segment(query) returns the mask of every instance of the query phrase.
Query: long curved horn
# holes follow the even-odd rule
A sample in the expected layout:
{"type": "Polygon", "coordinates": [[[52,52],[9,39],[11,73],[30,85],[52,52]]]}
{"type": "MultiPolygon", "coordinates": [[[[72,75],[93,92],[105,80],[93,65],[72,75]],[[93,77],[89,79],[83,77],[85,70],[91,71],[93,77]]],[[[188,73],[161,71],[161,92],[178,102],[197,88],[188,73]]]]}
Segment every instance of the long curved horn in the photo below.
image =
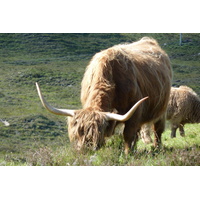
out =
{"type": "Polygon", "coordinates": [[[127,113],[123,115],[112,113],[106,113],[107,119],[110,120],[114,120],[122,122],[124,122],[131,118],[131,117],[141,103],[147,99],[149,97],[146,97],[140,100],[135,104],[134,105],[127,113]]]}
{"type": "Polygon", "coordinates": [[[74,116],[74,110],[62,109],[58,109],[51,106],[50,106],[44,98],[42,94],[39,86],[37,82],[36,81],[36,86],[38,94],[43,105],[48,111],[54,114],[58,115],[67,116],[72,116],[70,117],[74,116]]]}

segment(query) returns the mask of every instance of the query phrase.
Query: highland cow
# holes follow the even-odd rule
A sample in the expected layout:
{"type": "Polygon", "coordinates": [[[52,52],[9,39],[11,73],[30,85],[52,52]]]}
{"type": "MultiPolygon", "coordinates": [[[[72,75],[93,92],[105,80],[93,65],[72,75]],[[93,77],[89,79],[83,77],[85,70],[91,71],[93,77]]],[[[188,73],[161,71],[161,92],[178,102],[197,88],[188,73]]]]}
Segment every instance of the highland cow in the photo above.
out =
{"type": "Polygon", "coordinates": [[[177,128],[179,128],[180,134],[181,136],[185,136],[184,125],[187,123],[200,123],[200,99],[198,95],[190,88],[186,86],[181,86],[178,88],[173,87],[171,88],[170,99],[168,104],[167,113],[167,120],[169,120],[171,124],[171,138],[172,138],[176,137],[176,132],[177,128]]]}
{"type": "MultiPolygon", "coordinates": [[[[198,95],[190,88],[186,86],[180,86],[179,88],[173,87],[171,88],[170,97],[168,104],[167,111],[167,117],[166,117],[169,121],[171,125],[171,138],[177,137],[176,136],[176,131],[179,127],[179,131],[181,136],[185,136],[184,125],[187,123],[200,123],[200,99],[198,95]]],[[[148,123],[143,125],[140,131],[140,135],[144,143],[151,143],[152,141],[150,134],[150,132],[152,128],[152,124],[148,123]]]]}
{"type": "Polygon", "coordinates": [[[42,95],[38,84],[36,84],[40,98],[44,107],[54,114],[68,116],[68,132],[70,140],[79,149],[84,146],[89,146],[95,149],[100,148],[105,142],[105,138],[114,134],[115,127],[119,122],[123,122],[125,126],[123,133],[125,144],[125,153],[128,153],[130,149],[134,147],[138,137],[137,133],[143,124],[149,122],[153,122],[155,127],[156,135],[154,142],[155,146],[161,145],[161,135],[164,130],[165,122],[165,114],[170,93],[172,73],[169,57],[160,47],[156,40],[145,37],[138,41],[130,44],[117,45],[97,53],[92,59],[86,69],[81,85],[81,101],[83,108],[79,110],[58,109],[51,106],[47,103],[42,95]]]}

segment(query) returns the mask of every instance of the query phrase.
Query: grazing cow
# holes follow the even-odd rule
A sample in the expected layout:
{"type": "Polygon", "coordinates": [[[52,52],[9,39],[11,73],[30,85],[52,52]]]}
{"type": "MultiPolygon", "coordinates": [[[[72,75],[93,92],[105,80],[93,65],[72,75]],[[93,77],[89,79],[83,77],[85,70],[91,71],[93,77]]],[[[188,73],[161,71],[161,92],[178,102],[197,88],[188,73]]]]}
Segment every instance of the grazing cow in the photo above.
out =
{"type": "MultiPolygon", "coordinates": [[[[200,97],[190,88],[186,86],[181,86],[178,88],[172,87],[171,89],[169,103],[168,101],[167,116],[167,121],[168,119],[171,125],[171,138],[177,137],[176,136],[176,131],[179,127],[179,131],[181,136],[185,136],[184,125],[187,123],[200,123],[200,97]]],[[[146,124],[141,127],[140,133],[142,140],[145,143],[151,143],[152,141],[150,136],[150,132],[152,124],[150,123],[151,124],[146,124]]]]}
{"type": "Polygon", "coordinates": [[[181,136],[185,136],[184,125],[187,123],[200,123],[200,99],[198,95],[190,88],[186,86],[181,86],[178,88],[172,87],[171,90],[170,99],[168,104],[167,115],[167,120],[169,120],[171,124],[171,136],[172,138],[176,137],[176,132],[177,128],[179,128],[180,134],[181,136]]]}
{"type": "Polygon", "coordinates": [[[125,126],[123,133],[125,144],[125,153],[128,153],[137,141],[137,134],[142,124],[153,121],[156,133],[155,142],[155,146],[161,145],[161,135],[164,130],[165,122],[165,114],[170,93],[172,73],[169,57],[160,47],[156,40],[146,37],[138,41],[130,44],[117,45],[97,53],[92,59],[86,69],[81,86],[81,100],[83,108],[79,110],[58,109],[51,106],[47,103],[42,95],[38,84],[36,84],[40,98],[44,107],[54,114],[68,116],[68,132],[70,140],[79,149],[83,146],[89,146],[95,149],[101,148],[105,141],[105,137],[111,136],[117,123],[124,122],[125,126]]]}

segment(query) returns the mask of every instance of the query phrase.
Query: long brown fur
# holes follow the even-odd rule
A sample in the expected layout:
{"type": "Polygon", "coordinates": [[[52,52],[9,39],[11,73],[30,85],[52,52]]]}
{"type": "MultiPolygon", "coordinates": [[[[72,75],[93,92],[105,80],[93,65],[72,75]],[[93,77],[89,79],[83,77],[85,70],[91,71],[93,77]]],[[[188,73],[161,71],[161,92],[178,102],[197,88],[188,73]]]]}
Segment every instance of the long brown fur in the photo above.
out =
{"type": "Polygon", "coordinates": [[[180,133],[183,137],[185,135],[184,128],[183,128],[186,123],[200,123],[200,97],[190,88],[186,86],[181,86],[178,88],[174,88],[174,86],[171,90],[170,98],[167,111],[167,119],[170,121],[171,125],[171,137],[176,137],[176,129],[179,128],[180,132],[180,133]]]}
{"type": "Polygon", "coordinates": [[[81,141],[92,141],[93,145],[100,147],[104,142],[104,138],[113,134],[115,122],[106,121],[104,114],[98,112],[112,112],[115,110],[120,114],[124,114],[139,100],[144,97],[149,96],[149,99],[143,103],[129,120],[125,122],[124,136],[125,142],[125,148],[127,152],[131,147],[132,142],[137,141],[137,132],[140,128],[142,124],[152,121],[155,123],[157,134],[155,141],[155,145],[161,142],[161,134],[164,130],[165,118],[164,114],[167,107],[170,92],[172,75],[170,61],[166,53],[161,49],[156,40],[144,37],[140,41],[129,44],[119,45],[115,46],[96,54],[92,59],[90,63],[87,67],[81,85],[81,100],[83,107],[83,109],[76,112],[75,117],[69,120],[69,135],[72,141],[75,138],[81,141]],[[93,138],[100,138],[89,140],[91,133],[93,138]],[[89,132],[87,127],[93,127],[89,132]],[[90,123],[94,124],[96,125],[90,125],[90,123]]]}
{"type": "MultiPolygon", "coordinates": [[[[187,123],[200,123],[200,97],[190,88],[186,86],[181,86],[177,88],[175,87],[171,87],[170,98],[168,103],[167,112],[167,121],[168,119],[171,125],[171,138],[176,137],[176,131],[179,127],[180,134],[181,136],[185,136],[184,125],[187,123]]],[[[140,134],[142,139],[144,143],[150,143],[151,141],[150,133],[152,124],[147,124],[143,125],[140,131],[140,134]]]]}

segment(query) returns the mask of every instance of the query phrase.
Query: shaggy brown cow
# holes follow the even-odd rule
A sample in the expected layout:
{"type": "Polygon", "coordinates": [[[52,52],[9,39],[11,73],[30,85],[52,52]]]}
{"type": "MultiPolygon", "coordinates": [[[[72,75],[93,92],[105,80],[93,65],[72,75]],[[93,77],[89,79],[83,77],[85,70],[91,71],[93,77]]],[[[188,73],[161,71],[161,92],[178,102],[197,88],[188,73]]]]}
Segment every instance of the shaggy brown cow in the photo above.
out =
{"type": "Polygon", "coordinates": [[[112,135],[117,122],[124,122],[125,126],[123,134],[125,142],[125,153],[128,153],[130,148],[133,147],[137,139],[137,133],[142,124],[153,121],[156,133],[155,144],[157,147],[161,142],[161,135],[164,129],[165,121],[164,112],[165,114],[170,93],[172,73],[171,68],[170,61],[166,53],[160,47],[157,42],[153,39],[145,37],[139,41],[129,44],[117,45],[101,52],[96,54],[92,59],[86,70],[82,81],[81,98],[83,109],[77,110],[56,109],[50,106],[44,99],[37,84],[37,88],[39,95],[44,107],[55,114],[69,116],[68,125],[68,129],[70,141],[75,143],[78,148],[84,145],[91,146],[95,149],[99,148],[105,143],[105,138],[112,135]],[[149,97],[146,101],[144,97],[149,97]]]}
{"type": "MultiPolygon", "coordinates": [[[[180,134],[181,136],[185,136],[184,125],[187,123],[200,123],[200,99],[198,95],[190,88],[186,86],[180,86],[179,88],[173,87],[171,88],[170,97],[167,110],[167,121],[168,119],[171,125],[171,138],[177,137],[176,136],[176,131],[179,127],[180,134]]],[[[151,143],[152,141],[150,135],[151,128],[152,124],[148,123],[143,125],[140,131],[141,138],[144,143],[151,143]]]]}
{"type": "Polygon", "coordinates": [[[176,137],[176,132],[177,128],[179,128],[180,134],[181,136],[185,136],[184,125],[187,123],[200,123],[200,99],[198,95],[190,88],[186,86],[179,86],[181,87],[177,88],[172,87],[171,90],[170,98],[167,111],[167,120],[169,120],[171,124],[171,138],[176,137]]]}

